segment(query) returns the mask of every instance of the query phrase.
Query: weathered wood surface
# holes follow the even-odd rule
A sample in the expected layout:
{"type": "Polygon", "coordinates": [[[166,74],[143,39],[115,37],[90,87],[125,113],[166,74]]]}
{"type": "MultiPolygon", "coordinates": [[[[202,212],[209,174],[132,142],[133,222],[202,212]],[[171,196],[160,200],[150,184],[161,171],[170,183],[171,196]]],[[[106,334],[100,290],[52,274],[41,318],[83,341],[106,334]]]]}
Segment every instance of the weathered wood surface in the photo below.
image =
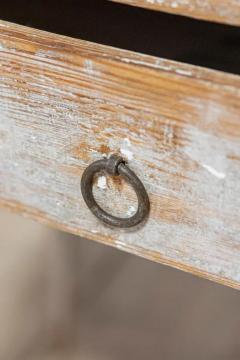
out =
{"type": "MultiPolygon", "coordinates": [[[[0,201],[1,205],[63,230],[105,243],[138,255],[235,287],[240,289],[240,78],[236,76],[90,43],[23,27],[0,21],[0,201]],[[143,182],[150,196],[151,206],[150,217],[145,225],[133,231],[111,229],[101,224],[88,210],[81,197],[79,184],[82,172],[89,163],[111,153],[121,153],[129,160],[129,164],[143,182]]],[[[118,214],[134,212],[135,197],[127,185],[116,177],[112,181],[103,174],[96,181],[95,192],[99,201],[104,207],[118,214]]]]}
{"type": "Polygon", "coordinates": [[[115,2],[137,6],[170,13],[206,20],[234,25],[240,25],[240,1],[236,0],[110,0],[115,2]]]}

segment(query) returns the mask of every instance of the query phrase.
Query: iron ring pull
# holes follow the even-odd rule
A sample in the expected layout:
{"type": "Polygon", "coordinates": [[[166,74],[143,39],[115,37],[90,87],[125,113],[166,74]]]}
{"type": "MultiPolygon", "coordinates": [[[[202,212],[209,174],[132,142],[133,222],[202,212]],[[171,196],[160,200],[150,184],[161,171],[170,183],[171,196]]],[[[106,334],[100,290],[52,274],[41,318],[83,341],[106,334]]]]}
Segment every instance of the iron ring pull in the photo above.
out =
{"type": "Polygon", "coordinates": [[[122,157],[115,155],[111,155],[109,159],[102,159],[94,162],[87,167],[82,175],[81,184],[81,189],[82,195],[88,207],[95,216],[103,222],[111,226],[122,228],[129,228],[137,225],[143,221],[148,215],[150,208],[149,198],[144,186],[140,180],[130,168],[126,164],[122,157]],[[133,216],[126,218],[122,218],[111,215],[101,208],[97,203],[93,195],[93,180],[95,174],[104,170],[110,175],[122,176],[133,188],[137,196],[138,202],[138,208],[136,212],[133,216]]]}

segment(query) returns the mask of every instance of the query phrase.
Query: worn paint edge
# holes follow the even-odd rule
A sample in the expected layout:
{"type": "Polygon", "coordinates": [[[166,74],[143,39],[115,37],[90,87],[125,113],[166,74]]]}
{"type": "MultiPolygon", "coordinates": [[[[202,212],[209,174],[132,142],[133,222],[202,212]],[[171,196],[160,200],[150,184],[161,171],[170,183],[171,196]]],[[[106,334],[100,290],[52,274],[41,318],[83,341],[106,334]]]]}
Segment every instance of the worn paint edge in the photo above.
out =
{"type": "MultiPolygon", "coordinates": [[[[61,51],[62,41],[71,47],[71,51],[76,51],[83,50],[87,52],[89,57],[91,57],[93,53],[98,53],[98,57],[103,60],[118,62],[122,64],[130,64],[140,68],[142,67],[149,72],[157,70],[177,77],[184,77],[196,79],[202,82],[220,85],[223,89],[225,88],[234,90],[240,86],[240,79],[239,75],[205,67],[198,65],[193,65],[186,62],[182,62],[154,56],[139,52],[124,49],[89,41],[60,34],[53,33],[35,28],[17,24],[6,21],[0,19],[0,30],[3,36],[5,35],[5,31],[14,31],[17,35],[15,40],[20,41],[25,41],[25,35],[28,41],[40,41],[39,45],[44,46],[40,39],[45,41],[49,39],[55,43],[53,48],[47,43],[45,47],[55,51],[61,51]],[[109,49],[112,54],[110,58],[107,59],[106,54],[107,56],[109,49]],[[199,71],[201,75],[199,79],[199,71]],[[212,78],[214,75],[214,81],[212,78]]],[[[64,49],[68,51],[70,49],[64,49]]]]}
{"type": "Polygon", "coordinates": [[[132,3],[126,0],[109,0],[109,1],[126,5],[145,9],[150,10],[157,11],[178,16],[183,16],[192,19],[200,20],[208,22],[212,22],[225,25],[224,24],[233,26],[238,27],[240,26],[240,22],[237,20],[231,20],[231,19],[227,17],[221,16],[217,13],[214,13],[217,15],[211,15],[205,16],[199,11],[194,12],[183,10],[185,9],[179,9],[175,7],[171,7],[170,5],[162,5],[160,2],[156,4],[149,1],[143,4],[143,3],[140,4],[136,3],[132,3]]]}
{"type": "Polygon", "coordinates": [[[39,223],[64,232],[79,236],[83,238],[88,238],[85,240],[92,240],[113,247],[117,249],[148,260],[180,270],[210,281],[213,281],[221,285],[224,285],[237,290],[240,290],[240,283],[232,280],[215,275],[192,267],[180,262],[175,261],[164,256],[160,253],[145,249],[141,247],[127,245],[124,243],[120,243],[100,234],[95,234],[89,231],[81,230],[60,223],[52,219],[46,214],[33,208],[23,205],[18,202],[1,198],[0,201],[0,207],[8,210],[11,212],[22,215],[26,218],[39,222],[39,223]]]}

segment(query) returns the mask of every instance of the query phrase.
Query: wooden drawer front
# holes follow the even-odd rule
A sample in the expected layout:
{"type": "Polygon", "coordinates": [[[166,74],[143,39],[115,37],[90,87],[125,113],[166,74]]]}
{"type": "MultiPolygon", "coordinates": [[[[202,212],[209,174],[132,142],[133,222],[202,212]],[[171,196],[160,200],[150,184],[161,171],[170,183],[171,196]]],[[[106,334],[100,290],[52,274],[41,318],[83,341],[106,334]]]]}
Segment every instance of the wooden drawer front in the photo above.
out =
{"type": "MultiPolygon", "coordinates": [[[[0,147],[0,201],[2,205],[64,230],[106,243],[139,255],[180,268],[235,287],[239,287],[240,277],[240,140],[240,78],[235,76],[77,40],[2,22],[0,26],[0,147]],[[79,186],[81,174],[89,163],[111,153],[122,153],[128,160],[131,167],[143,182],[150,196],[151,212],[147,223],[134,231],[111,229],[103,225],[90,213],[82,199],[79,186]]],[[[96,195],[100,203],[107,207],[111,198],[111,206],[117,211],[131,211],[130,204],[136,201],[128,186],[117,179],[103,179],[96,188],[96,195]]]]}
{"type": "Polygon", "coordinates": [[[186,0],[188,1],[180,0],[110,0],[115,2],[156,10],[162,11],[174,14],[182,15],[200,19],[214,21],[229,24],[236,25],[240,26],[240,2],[235,0],[186,0]]]}

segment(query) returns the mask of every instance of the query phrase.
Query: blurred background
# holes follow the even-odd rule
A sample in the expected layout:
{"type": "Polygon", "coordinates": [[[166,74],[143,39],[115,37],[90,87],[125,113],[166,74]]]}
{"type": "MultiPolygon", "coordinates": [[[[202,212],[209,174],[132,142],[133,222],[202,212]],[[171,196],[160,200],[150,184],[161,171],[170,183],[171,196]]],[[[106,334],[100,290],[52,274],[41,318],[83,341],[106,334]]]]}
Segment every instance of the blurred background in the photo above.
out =
{"type": "Polygon", "coordinates": [[[240,358],[240,342],[239,338],[240,322],[240,292],[125,253],[97,243],[51,229],[19,216],[0,210],[0,322],[0,359],[9,360],[52,360],[59,359],[73,360],[77,359],[92,360],[152,359],[177,360],[222,359],[235,360],[240,358]]]}

